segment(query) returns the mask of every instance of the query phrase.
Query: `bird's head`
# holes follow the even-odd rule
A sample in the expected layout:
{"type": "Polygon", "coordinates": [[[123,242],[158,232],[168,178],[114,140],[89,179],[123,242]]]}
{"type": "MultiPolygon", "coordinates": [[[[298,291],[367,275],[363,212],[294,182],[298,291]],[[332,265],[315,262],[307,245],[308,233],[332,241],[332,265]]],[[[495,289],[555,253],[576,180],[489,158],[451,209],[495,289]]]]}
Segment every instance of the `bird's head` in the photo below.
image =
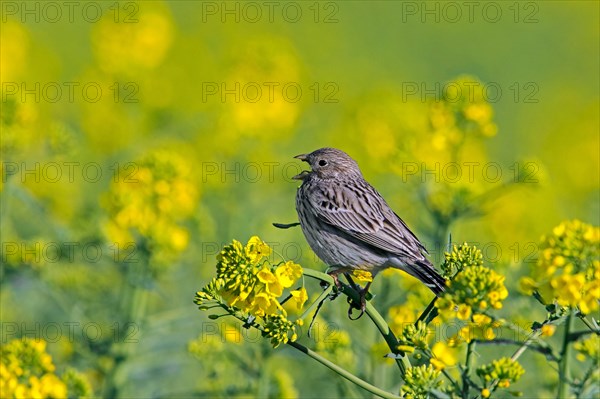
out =
{"type": "Polygon", "coordinates": [[[303,180],[312,175],[322,179],[329,179],[349,176],[350,177],[362,177],[358,164],[347,154],[339,149],[331,148],[321,148],[310,153],[298,155],[294,157],[308,163],[312,170],[310,171],[304,171],[292,178],[298,180],[303,180]]]}

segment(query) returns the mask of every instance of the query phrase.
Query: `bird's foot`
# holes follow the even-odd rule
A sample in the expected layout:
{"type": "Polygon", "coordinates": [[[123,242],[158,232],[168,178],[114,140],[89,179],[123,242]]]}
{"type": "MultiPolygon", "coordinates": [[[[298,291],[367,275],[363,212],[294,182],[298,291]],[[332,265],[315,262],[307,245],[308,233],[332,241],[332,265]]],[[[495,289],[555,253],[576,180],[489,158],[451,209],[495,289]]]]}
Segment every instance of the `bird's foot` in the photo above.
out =
{"type": "Polygon", "coordinates": [[[368,282],[364,289],[357,288],[357,292],[359,293],[359,303],[357,304],[352,300],[348,297],[348,302],[350,303],[350,307],[348,311],[348,315],[349,319],[353,320],[357,320],[362,317],[365,312],[366,308],[366,304],[368,293],[371,284],[372,283],[368,282]],[[361,313],[355,318],[352,317],[352,313],[353,309],[358,309],[361,313]]]}
{"type": "Polygon", "coordinates": [[[348,301],[350,305],[348,311],[348,318],[353,321],[361,318],[366,310],[366,298],[367,290],[362,288],[359,292],[359,302],[357,305],[349,296],[348,301]],[[360,312],[356,318],[353,317],[353,310],[355,309],[359,310],[360,312]]]}
{"type": "MultiPolygon", "coordinates": [[[[338,275],[339,275],[341,271],[334,271],[327,273],[333,280],[335,287],[335,288],[338,292],[342,290],[342,284],[339,280],[338,275]]],[[[322,282],[321,284],[328,284],[323,282],[322,282]]]]}

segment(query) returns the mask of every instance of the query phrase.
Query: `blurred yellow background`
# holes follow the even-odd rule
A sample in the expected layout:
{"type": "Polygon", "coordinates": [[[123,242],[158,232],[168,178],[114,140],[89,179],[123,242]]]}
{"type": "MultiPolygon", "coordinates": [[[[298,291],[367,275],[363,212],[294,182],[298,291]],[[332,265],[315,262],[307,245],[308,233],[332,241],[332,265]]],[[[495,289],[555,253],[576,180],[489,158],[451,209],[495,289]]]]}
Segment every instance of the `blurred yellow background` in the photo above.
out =
{"type": "MultiPolygon", "coordinates": [[[[207,318],[192,305],[193,294],[211,278],[218,249],[235,238],[243,242],[257,234],[285,258],[322,271],[325,267],[309,249],[299,229],[277,230],[270,223],[297,221],[293,200],[297,183],[290,178],[305,167],[291,157],[328,145],[345,150],[358,161],[365,176],[423,241],[438,265],[448,239],[480,245],[486,261],[508,274],[510,315],[531,312],[515,288],[528,263],[536,259],[538,238],[565,218],[599,225],[599,82],[599,3],[586,1],[514,2],[418,2],[405,1],[271,2],[150,1],[132,2],[3,2],[2,7],[1,54],[2,107],[1,124],[2,345],[22,336],[44,339],[59,374],[69,366],[83,373],[95,395],[150,397],[216,396],[227,397],[359,397],[363,394],[285,347],[274,350],[255,336],[207,318]]],[[[354,350],[337,353],[342,362],[354,364],[354,371],[385,387],[395,385],[376,349],[377,337],[363,334],[363,323],[345,320],[345,308],[334,301],[329,307],[327,328],[354,350]]],[[[373,292],[387,292],[381,311],[406,301],[407,280],[396,276],[376,280],[373,292]]],[[[541,398],[556,383],[554,375],[538,376],[533,368],[516,387],[541,398]]],[[[544,363],[532,355],[523,364],[544,363]]]]}

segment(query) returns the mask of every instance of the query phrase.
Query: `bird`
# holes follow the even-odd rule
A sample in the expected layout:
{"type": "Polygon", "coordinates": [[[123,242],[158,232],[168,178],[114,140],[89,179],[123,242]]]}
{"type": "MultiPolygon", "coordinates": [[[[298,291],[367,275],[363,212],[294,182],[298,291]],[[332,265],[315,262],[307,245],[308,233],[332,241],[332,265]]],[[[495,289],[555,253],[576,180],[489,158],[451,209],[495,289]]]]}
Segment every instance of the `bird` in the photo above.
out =
{"type": "MultiPolygon", "coordinates": [[[[406,224],[391,208],[379,192],[365,180],[357,162],[343,151],[335,148],[321,148],[307,154],[301,154],[293,157],[309,164],[311,170],[304,170],[292,178],[302,182],[296,193],[296,208],[301,228],[310,247],[323,262],[328,265],[327,273],[333,277],[335,284],[339,286],[337,276],[341,273],[350,273],[356,270],[362,270],[370,272],[373,278],[381,271],[388,268],[400,269],[417,278],[439,297],[444,291],[447,282],[436,270],[432,264],[426,257],[427,252],[424,246],[406,224]]],[[[370,282],[360,292],[360,306],[361,314],[365,312],[367,294],[370,282]]]]}

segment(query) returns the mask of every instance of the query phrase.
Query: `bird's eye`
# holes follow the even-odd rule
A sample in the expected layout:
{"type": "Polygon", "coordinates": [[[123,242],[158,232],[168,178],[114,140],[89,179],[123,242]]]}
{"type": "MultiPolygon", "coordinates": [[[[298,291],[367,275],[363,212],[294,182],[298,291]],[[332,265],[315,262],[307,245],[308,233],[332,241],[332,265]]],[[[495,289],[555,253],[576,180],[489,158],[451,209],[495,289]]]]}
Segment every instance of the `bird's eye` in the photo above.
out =
{"type": "Polygon", "coordinates": [[[327,161],[322,159],[318,161],[319,166],[325,166],[327,165],[327,161]]]}

